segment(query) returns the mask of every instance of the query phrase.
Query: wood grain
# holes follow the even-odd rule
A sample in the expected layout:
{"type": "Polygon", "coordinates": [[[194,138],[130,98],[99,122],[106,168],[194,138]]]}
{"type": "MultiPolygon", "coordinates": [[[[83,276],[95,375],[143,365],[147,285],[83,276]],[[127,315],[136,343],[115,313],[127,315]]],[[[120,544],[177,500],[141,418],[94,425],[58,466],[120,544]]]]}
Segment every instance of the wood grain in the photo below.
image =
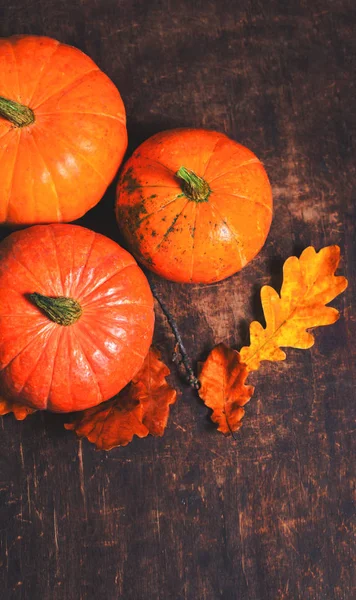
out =
{"type": "MultiPolygon", "coordinates": [[[[355,363],[356,318],[352,308],[356,282],[355,223],[355,154],[352,135],[355,124],[355,56],[354,39],[355,9],[352,0],[234,1],[100,0],[11,0],[0,7],[0,35],[27,33],[47,34],[85,50],[116,83],[127,106],[130,152],[149,135],[166,128],[192,126],[221,130],[250,148],[263,160],[272,182],[275,202],[274,220],[267,243],[259,256],[238,275],[214,286],[185,286],[156,279],[160,292],[179,322],[189,352],[195,360],[203,359],[214,344],[223,341],[237,348],[246,343],[248,321],[261,315],[257,292],[264,283],[280,284],[280,268],[285,259],[312,243],[316,248],[335,243],[342,247],[342,271],[351,281],[346,293],[333,303],[343,313],[339,323],[317,332],[315,346],[309,351],[289,350],[286,363],[266,365],[248,380],[257,387],[236,442],[217,434],[197,396],[180,382],[181,397],[173,408],[164,438],[136,440],[127,447],[101,454],[63,429],[64,417],[39,413],[19,423],[10,416],[1,419],[0,457],[1,495],[1,598],[5,600],[118,600],[350,600],[354,594],[352,530],[354,469],[355,363]]],[[[114,185],[101,203],[79,222],[120,241],[113,213],[114,185]]],[[[170,359],[174,343],[163,316],[157,311],[156,343],[170,359]]]]}

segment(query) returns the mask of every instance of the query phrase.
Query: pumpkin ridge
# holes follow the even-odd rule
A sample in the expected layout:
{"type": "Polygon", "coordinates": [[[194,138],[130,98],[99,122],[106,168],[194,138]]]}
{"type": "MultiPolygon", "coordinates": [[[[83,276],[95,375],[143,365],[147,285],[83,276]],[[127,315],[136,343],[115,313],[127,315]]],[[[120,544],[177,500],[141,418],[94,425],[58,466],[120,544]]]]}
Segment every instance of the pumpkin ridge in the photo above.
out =
{"type": "Polygon", "coordinates": [[[34,328],[33,326],[34,332],[34,334],[32,338],[30,340],[20,351],[16,353],[16,355],[11,358],[6,365],[0,367],[0,372],[4,371],[18,356],[30,346],[35,339],[40,336],[46,328],[50,327],[54,323],[45,323],[42,327],[41,329],[36,332],[35,331],[37,329],[38,325],[37,323],[34,328]]]}
{"type": "Polygon", "coordinates": [[[171,224],[156,247],[150,254],[150,258],[153,258],[154,254],[155,256],[160,249],[160,248],[163,242],[167,239],[169,235],[172,231],[174,227],[174,226],[183,212],[187,206],[191,201],[188,199],[186,203],[184,205],[182,209],[174,218],[171,224]]]}
{"type": "MultiPolygon", "coordinates": [[[[67,338],[64,343],[70,344],[70,349],[69,354],[71,354],[72,345],[71,338],[72,328],[66,329],[62,328],[64,331],[62,338],[67,338]]],[[[72,391],[71,370],[71,361],[68,361],[68,378],[69,386],[70,396],[72,399],[72,410],[73,408],[73,396],[72,391]]],[[[57,354],[58,356],[58,351],[57,354]]]]}
{"type": "Polygon", "coordinates": [[[273,212],[271,207],[270,207],[266,204],[260,201],[253,199],[249,197],[231,193],[232,192],[227,192],[215,190],[215,194],[219,195],[230,196],[237,198],[243,199],[253,203],[264,207],[269,213],[273,212]]]}
{"type": "Polygon", "coordinates": [[[171,200],[166,204],[162,206],[161,206],[155,211],[149,214],[144,216],[138,223],[138,228],[144,220],[153,216],[157,214],[161,211],[165,209],[167,207],[172,203],[177,201],[181,196],[181,194],[180,194],[175,197],[175,198],[171,200]]]}
{"type": "MultiPolygon", "coordinates": [[[[28,314],[22,313],[10,313],[6,314],[4,313],[0,313],[0,318],[7,317],[14,317],[18,318],[19,317],[24,317],[28,318],[28,314]]],[[[7,286],[5,287],[7,288],[0,288],[0,292],[3,289],[10,290],[14,292],[19,296],[21,297],[24,295],[19,290],[14,288],[15,287],[7,286]]]]}
{"type": "MultiPolygon", "coordinates": [[[[11,95],[15,95],[18,99],[19,95],[18,90],[14,92],[13,86],[11,89],[10,89],[6,87],[6,86],[8,82],[4,81],[6,82],[2,82],[2,93],[7,97],[11,97],[11,95]]],[[[8,39],[1,38],[1,43],[5,43],[5,45],[11,45],[8,39]]]]}
{"type": "MultiPolygon", "coordinates": [[[[88,329],[83,322],[81,325],[79,329],[80,330],[76,332],[77,339],[79,337],[78,332],[81,337],[80,344],[81,348],[83,346],[82,342],[86,340],[84,339],[86,338],[90,339],[97,347],[98,345],[98,340],[93,338],[88,329]]],[[[111,359],[112,358],[112,354],[108,354],[105,347],[104,345],[105,351],[100,347],[99,349],[101,354],[107,358],[111,359]]],[[[96,327],[97,325],[99,323],[96,323],[96,327]]],[[[87,361],[89,362],[87,358],[86,356],[87,361]]],[[[91,370],[92,368],[90,364],[91,370]]]]}
{"type": "Polygon", "coordinates": [[[59,263],[58,252],[58,251],[55,234],[53,230],[53,226],[51,224],[49,227],[50,234],[53,242],[54,251],[56,259],[58,271],[59,280],[61,283],[62,293],[59,295],[66,296],[65,291],[65,286],[63,281],[61,268],[59,263]]]}
{"type": "Polygon", "coordinates": [[[13,45],[9,40],[6,40],[7,45],[8,44],[11,49],[12,54],[13,56],[14,62],[17,78],[17,89],[18,87],[17,95],[19,99],[23,99],[22,98],[20,83],[19,72],[16,54],[15,53],[13,45]]]}
{"type": "Polygon", "coordinates": [[[73,239],[72,237],[70,241],[70,245],[71,253],[70,251],[71,259],[71,263],[69,272],[70,278],[70,280],[67,285],[68,294],[66,294],[70,297],[73,297],[72,293],[73,283],[74,275],[73,277],[74,267],[74,254],[73,239]]]}
{"type": "MultiPolygon", "coordinates": [[[[9,128],[4,134],[0,136],[0,140],[4,140],[3,139],[7,134],[11,133],[15,133],[16,131],[16,129],[10,126],[9,127],[9,128]]],[[[5,148],[4,149],[5,151],[5,148]]]]}
{"type": "MultiPolygon", "coordinates": [[[[61,342],[69,344],[67,339],[65,342],[62,342],[62,338],[67,336],[68,338],[68,333],[71,328],[63,327],[59,327],[61,328],[56,328],[60,333],[57,339],[57,346],[54,355],[53,367],[50,387],[47,396],[47,406],[46,410],[52,410],[53,406],[53,402],[50,398],[51,391],[52,389],[54,376],[56,369],[56,362],[58,358],[59,347],[61,342]]],[[[71,391],[70,363],[70,362],[68,360],[67,365],[67,375],[65,378],[69,388],[69,392],[68,396],[70,397],[72,396],[71,391]]]]}
{"type": "MultiPolygon", "coordinates": [[[[90,295],[94,292],[98,290],[101,286],[105,284],[113,278],[119,275],[129,267],[136,267],[138,263],[134,262],[125,266],[121,269],[117,271],[99,283],[94,287],[91,288],[89,293],[85,293],[89,285],[92,285],[92,282],[87,283],[84,288],[80,292],[78,297],[78,301],[80,300],[85,302],[85,298],[90,295]]],[[[111,254],[102,262],[100,266],[105,265],[108,259],[111,259],[116,254],[111,254]]]]}
{"type": "MultiPolygon", "coordinates": [[[[256,157],[253,157],[249,159],[240,163],[237,165],[235,170],[237,170],[245,166],[247,166],[251,164],[260,164],[262,165],[261,161],[256,157]]],[[[230,158],[233,158],[238,152],[234,153],[233,153],[230,158]]]]}
{"type": "MultiPolygon", "coordinates": [[[[96,384],[100,394],[102,402],[103,400],[104,402],[104,398],[98,379],[91,362],[88,357],[83,347],[83,345],[77,330],[75,333],[73,332],[77,341],[79,347],[89,367],[92,374],[92,378],[93,380],[96,384]]],[[[96,343],[97,345],[97,340],[96,343]]]]}
{"type": "Polygon", "coordinates": [[[17,145],[16,150],[14,154],[14,161],[12,169],[11,185],[10,186],[7,202],[5,212],[5,220],[7,220],[11,201],[11,197],[13,188],[15,172],[16,168],[17,160],[19,152],[20,142],[22,133],[22,129],[20,128],[16,131],[18,131],[17,145]]]}
{"type": "Polygon", "coordinates": [[[87,256],[84,265],[83,265],[81,270],[77,279],[77,285],[74,291],[73,290],[73,285],[71,289],[71,295],[72,293],[78,297],[78,300],[81,296],[81,292],[78,293],[77,289],[80,287],[81,282],[83,274],[88,265],[97,236],[95,232],[91,230],[92,236],[92,237],[91,241],[86,250],[87,256]]]}
{"type": "Polygon", "coordinates": [[[38,78],[34,86],[31,97],[30,98],[26,103],[26,105],[30,105],[34,99],[40,83],[45,71],[46,67],[48,67],[50,63],[58,49],[61,45],[56,39],[55,41],[54,50],[44,62],[41,68],[41,70],[38,78]]]}
{"type": "MultiPolygon", "coordinates": [[[[83,322],[79,329],[82,335],[87,337],[91,340],[97,345],[98,343],[92,336],[87,326],[83,322]]],[[[128,344],[121,340],[120,340],[123,347],[127,348],[134,354],[144,361],[145,356],[136,351],[132,349],[131,345],[128,344]]],[[[108,353],[104,345],[105,352],[101,346],[100,350],[103,355],[110,359],[112,358],[112,354],[108,353]]],[[[105,327],[101,326],[96,322],[96,326],[98,330],[100,329],[107,337],[108,333],[105,327]]],[[[109,333],[110,337],[115,338],[111,333],[109,333]]]]}
{"type": "Polygon", "coordinates": [[[238,170],[241,168],[248,166],[252,164],[258,164],[262,165],[261,161],[253,159],[251,159],[251,160],[243,162],[234,168],[226,172],[222,173],[211,179],[209,183],[211,183],[222,177],[233,174],[238,170]]]}
{"type": "Polygon", "coordinates": [[[46,350],[49,340],[52,336],[53,331],[49,330],[48,336],[47,336],[41,349],[38,357],[26,378],[20,389],[21,390],[17,390],[17,395],[19,396],[25,387],[31,377],[35,371],[40,362],[45,350],[46,350]]]}
{"type": "MultiPolygon", "coordinates": [[[[177,187],[175,186],[168,186],[153,185],[137,184],[136,189],[145,189],[150,188],[169,189],[174,189],[178,191],[177,187]]],[[[129,193],[131,193],[130,191],[129,193]]]]}
{"type": "Polygon", "coordinates": [[[47,165],[39,146],[39,144],[37,143],[35,135],[32,135],[31,138],[37,150],[38,154],[44,165],[51,179],[52,183],[52,188],[54,191],[55,195],[57,199],[57,215],[58,221],[62,221],[62,214],[60,206],[59,196],[58,194],[56,185],[52,175],[51,171],[47,165]]]}
{"type": "MultiPolygon", "coordinates": [[[[125,331],[125,323],[126,315],[120,311],[120,305],[116,310],[116,315],[106,315],[102,317],[99,325],[97,315],[99,311],[92,313],[87,313],[87,317],[81,324],[80,328],[88,338],[94,341],[93,336],[92,338],[90,324],[94,317],[96,328],[102,332],[107,337],[109,337],[114,340],[118,338],[111,332],[112,326],[119,327],[125,331]]],[[[131,352],[144,361],[145,355],[138,350],[132,349],[132,345],[120,339],[121,346],[127,348],[131,352]]],[[[142,322],[137,325],[138,330],[145,330],[145,323],[143,319],[142,322]]],[[[108,353],[106,346],[102,353],[108,358],[112,358],[112,354],[108,353]]],[[[150,315],[146,314],[147,317],[151,317],[153,312],[153,308],[150,308],[150,315]]]]}
{"type": "MultiPolygon", "coordinates": [[[[31,195],[32,199],[33,212],[36,216],[37,212],[37,206],[34,186],[32,181],[31,192],[31,194],[29,193],[29,197],[31,195]]],[[[30,148],[31,144],[34,140],[33,141],[33,136],[29,135],[26,136],[24,136],[23,142],[26,143],[27,149],[28,151],[30,148]]],[[[29,152],[29,168],[33,173],[34,167],[33,168],[34,161],[34,157],[32,152],[29,152]]]]}
{"type": "Polygon", "coordinates": [[[71,91],[79,84],[85,79],[85,77],[95,72],[99,71],[101,70],[97,67],[91,69],[77,78],[76,78],[71,82],[66,84],[66,85],[52,93],[38,104],[33,108],[34,111],[37,110],[46,102],[62,92],[63,92],[62,97],[71,91]]]}
{"type": "MultiPolygon", "coordinates": [[[[38,286],[40,290],[44,290],[44,295],[48,295],[48,292],[41,281],[34,275],[27,265],[27,264],[20,261],[18,257],[15,253],[15,243],[11,247],[11,255],[20,266],[30,274],[37,287],[38,286]]],[[[51,295],[55,296],[57,295],[55,286],[51,276],[51,271],[47,268],[47,264],[43,260],[42,266],[46,265],[46,270],[48,274],[48,280],[52,286],[52,290],[51,295]]]]}
{"type": "MultiPolygon", "coordinates": [[[[48,296],[52,296],[54,297],[64,295],[62,294],[63,293],[58,291],[57,282],[55,276],[53,279],[53,272],[52,268],[48,266],[47,262],[44,259],[42,262],[42,268],[46,268],[47,273],[46,284],[49,282],[53,291],[49,293],[48,289],[46,288],[45,287],[46,290],[44,294],[41,295],[48,296]]],[[[63,287],[62,286],[60,281],[60,285],[59,288],[63,287]]]]}
{"type": "MultiPolygon", "coordinates": [[[[36,286],[38,286],[43,290],[44,290],[43,285],[41,282],[39,282],[27,265],[21,262],[15,254],[14,252],[14,248],[12,245],[11,250],[11,255],[14,260],[30,275],[32,280],[35,282],[36,286]]],[[[17,289],[18,293],[21,293],[17,289]]]]}
{"type": "MultiPolygon", "coordinates": [[[[210,180],[210,183],[221,177],[225,176],[229,174],[233,174],[238,170],[243,167],[248,166],[251,164],[260,164],[262,165],[261,161],[256,157],[253,157],[250,159],[242,162],[232,169],[217,176],[210,180]]],[[[232,154],[229,158],[230,161],[235,155],[239,153],[240,152],[237,152],[232,154]]]]}
{"type": "Polygon", "coordinates": [[[237,245],[237,249],[241,264],[242,268],[247,262],[247,260],[245,255],[242,249],[244,247],[243,246],[239,238],[239,236],[232,226],[229,223],[221,214],[214,203],[210,203],[212,209],[216,211],[217,214],[226,226],[230,232],[237,245]],[[242,247],[241,249],[240,245],[241,243],[242,247]]]}
{"type": "MultiPolygon", "coordinates": [[[[108,300],[112,302],[112,297],[116,295],[107,292],[108,296],[99,297],[94,300],[89,300],[89,304],[85,304],[86,314],[92,314],[91,309],[96,303],[108,300]]],[[[144,303],[131,301],[119,301],[114,305],[121,306],[127,306],[131,305],[140,307],[152,310],[152,306],[144,303]]],[[[11,315],[0,315],[5,317],[8,316],[13,316],[11,315]]],[[[20,314],[15,316],[21,316],[20,314]]],[[[83,306],[83,302],[81,305],[83,306]]]]}
{"type": "Polygon", "coordinates": [[[69,114],[74,115],[81,115],[96,116],[103,117],[116,120],[124,126],[126,126],[126,119],[122,118],[117,115],[110,115],[105,113],[101,113],[89,111],[65,110],[59,110],[55,112],[45,113],[41,112],[40,115],[43,116],[53,116],[69,114]]]}
{"type": "Polygon", "coordinates": [[[226,136],[223,137],[223,138],[219,138],[215,144],[213,148],[212,152],[205,166],[203,176],[202,174],[202,178],[205,178],[206,171],[207,171],[210,164],[213,158],[217,147],[222,140],[224,141],[224,139],[226,136]]]}
{"type": "Polygon", "coordinates": [[[192,282],[194,265],[194,259],[195,239],[195,233],[197,220],[198,214],[198,209],[201,205],[198,203],[194,203],[195,207],[195,213],[193,227],[193,239],[192,254],[191,261],[190,278],[190,282],[192,282]]]}
{"type": "MultiPolygon", "coordinates": [[[[7,148],[15,143],[13,139],[14,136],[18,135],[19,131],[18,129],[14,128],[10,128],[1,138],[0,136],[0,141],[3,140],[1,143],[0,154],[0,161],[3,161],[2,160],[5,155],[7,151],[7,148]],[[9,135],[9,139],[5,141],[4,140],[8,134],[9,135]]],[[[15,164],[16,156],[14,159],[14,164],[13,168],[15,168],[15,164]]],[[[12,185],[12,181],[11,179],[11,184],[9,185],[12,185]]]]}
{"type": "Polygon", "coordinates": [[[62,135],[58,134],[58,132],[55,132],[56,138],[61,140],[63,144],[64,144],[69,147],[74,151],[76,155],[89,165],[89,166],[96,175],[103,181],[105,185],[105,190],[107,186],[107,182],[101,173],[94,167],[90,161],[86,156],[86,155],[78,151],[78,147],[72,142],[62,135]]]}
{"type": "Polygon", "coordinates": [[[143,155],[143,159],[144,157],[147,161],[155,163],[165,169],[169,171],[173,176],[175,179],[175,171],[168,167],[168,166],[161,162],[156,159],[151,158],[143,155]]]}
{"type": "MultiPolygon", "coordinates": [[[[48,390],[46,394],[46,409],[48,409],[49,399],[50,393],[52,388],[55,366],[55,364],[59,346],[60,338],[61,340],[62,335],[66,335],[65,334],[66,329],[63,327],[60,328],[54,327],[53,330],[56,334],[55,341],[56,339],[56,345],[54,349],[52,351],[53,359],[51,375],[49,379],[49,386],[48,390]]],[[[53,342],[53,334],[52,336],[52,344],[53,342]]]]}

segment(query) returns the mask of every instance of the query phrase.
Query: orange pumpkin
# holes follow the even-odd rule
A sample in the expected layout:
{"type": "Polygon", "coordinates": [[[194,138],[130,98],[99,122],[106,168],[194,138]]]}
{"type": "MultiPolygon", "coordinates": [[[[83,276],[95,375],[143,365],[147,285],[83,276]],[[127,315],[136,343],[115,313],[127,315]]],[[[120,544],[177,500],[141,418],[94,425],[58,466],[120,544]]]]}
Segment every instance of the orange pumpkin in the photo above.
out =
{"type": "Polygon", "coordinates": [[[97,405],[119,392],[135,375],[142,365],[152,340],[154,323],[153,298],[146,278],[131,255],[110,239],[87,229],[73,225],[55,224],[36,226],[13,233],[0,244],[0,392],[7,398],[38,409],[46,409],[56,412],[76,411],[97,405]]]}
{"type": "Polygon", "coordinates": [[[99,201],[113,178],[121,162],[127,146],[125,110],[120,94],[112,82],[87,55],[76,49],[49,38],[32,36],[17,36],[0,40],[0,221],[13,226],[40,223],[71,221],[80,217],[99,201]]]}
{"type": "Polygon", "coordinates": [[[143,143],[134,153],[125,165],[118,185],[116,210],[118,223],[131,250],[139,260],[151,270],[168,279],[180,282],[210,283],[224,279],[243,268],[259,251],[265,242],[272,220],[272,196],[270,184],[263,165],[251,151],[220,133],[196,129],[178,129],[159,133],[143,143]]]}

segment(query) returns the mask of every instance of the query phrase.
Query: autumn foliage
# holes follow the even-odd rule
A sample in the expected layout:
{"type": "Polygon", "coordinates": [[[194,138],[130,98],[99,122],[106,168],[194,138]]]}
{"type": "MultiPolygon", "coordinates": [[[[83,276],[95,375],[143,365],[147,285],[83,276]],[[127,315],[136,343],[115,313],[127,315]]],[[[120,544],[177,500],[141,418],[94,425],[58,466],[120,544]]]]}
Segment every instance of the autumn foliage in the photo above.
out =
{"type": "Polygon", "coordinates": [[[200,397],[202,398],[207,406],[213,410],[211,417],[212,421],[218,424],[218,431],[228,435],[238,430],[243,425],[241,421],[245,413],[243,407],[250,399],[254,390],[252,386],[244,384],[248,374],[246,366],[241,361],[240,354],[235,350],[228,347],[223,344],[219,344],[210,353],[202,368],[200,379],[201,386],[199,392],[200,397]]]}
{"type": "Polygon", "coordinates": [[[334,275],[340,260],[340,248],[336,246],[330,246],[322,249],[317,253],[313,247],[305,248],[299,259],[293,255],[285,261],[283,269],[283,282],[280,295],[270,286],[264,286],[261,290],[261,299],[266,325],[265,329],[257,320],[250,324],[250,345],[241,349],[241,359],[247,366],[248,370],[254,370],[258,369],[262,360],[276,361],[285,359],[286,355],[281,347],[291,347],[303,349],[309,349],[314,343],[314,335],[306,330],[313,328],[334,323],[339,317],[339,312],[334,308],[325,306],[348,287],[346,278],[334,275]]]}
{"type": "Polygon", "coordinates": [[[157,436],[162,436],[167,424],[169,413],[169,406],[176,401],[176,391],[167,383],[166,377],[171,372],[161,360],[159,350],[151,348],[140,371],[131,382],[118,396],[107,402],[96,407],[85,410],[78,414],[71,423],[65,425],[65,429],[74,430],[79,437],[85,437],[99,449],[108,450],[118,446],[124,446],[131,442],[134,436],[142,438],[150,434],[157,436]]]}
{"type": "Polygon", "coordinates": [[[347,288],[347,279],[334,275],[340,261],[340,250],[338,246],[330,246],[322,249],[317,253],[313,247],[305,249],[299,259],[293,256],[287,259],[283,268],[283,283],[279,295],[270,285],[261,288],[261,299],[266,325],[265,329],[257,320],[250,324],[250,345],[242,348],[240,354],[220,344],[212,350],[203,366],[200,379],[201,383],[200,396],[208,407],[214,410],[210,418],[219,425],[217,429],[228,436],[241,427],[241,420],[244,414],[243,407],[252,395],[253,387],[244,385],[248,372],[259,369],[261,361],[277,361],[286,359],[286,354],[280,347],[291,347],[303,349],[310,348],[314,343],[314,335],[307,330],[315,327],[334,323],[339,317],[339,312],[334,308],[325,306],[347,288]]]}
{"type": "Polygon", "coordinates": [[[14,402],[10,400],[7,400],[1,397],[0,398],[0,416],[3,416],[12,412],[16,420],[24,420],[27,416],[36,412],[36,409],[23,405],[14,402]]]}
{"type": "MultiPolygon", "coordinates": [[[[219,431],[228,436],[240,429],[246,406],[254,392],[253,386],[246,384],[248,373],[259,369],[261,362],[285,360],[286,355],[282,348],[290,347],[302,349],[310,348],[314,343],[314,335],[308,330],[333,323],[339,318],[339,311],[327,305],[348,286],[344,277],[334,275],[340,261],[340,250],[338,246],[328,246],[318,252],[312,247],[305,249],[299,258],[291,257],[286,260],[283,269],[283,281],[280,294],[268,285],[261,288],[261,300],[265,321],[265,327],[255,320],[250,326],[250,343],[239,352],[222,344],[215,346],[202,366],[199,377],[200,386],[199,396],[212,411],[211,418],[219,431]]],[[[127,445],[135,435],[142,438],[148,435],[162,436],[168,421],[170,406],[176,399],[176,391],[167,383],[166,378],[171,371],[162,361],[158,350],[151,348],[141,369],[127,387],[111,400],[76,414],[71,423],[65,425],[66,429],[74,431],[80,437],[85,437],[100,449],[108,450],[114,447],[127,445]]],[[[21,420],[35,410],[0,399],[0,416],[12,412],[17,420],[21,420]]]]}

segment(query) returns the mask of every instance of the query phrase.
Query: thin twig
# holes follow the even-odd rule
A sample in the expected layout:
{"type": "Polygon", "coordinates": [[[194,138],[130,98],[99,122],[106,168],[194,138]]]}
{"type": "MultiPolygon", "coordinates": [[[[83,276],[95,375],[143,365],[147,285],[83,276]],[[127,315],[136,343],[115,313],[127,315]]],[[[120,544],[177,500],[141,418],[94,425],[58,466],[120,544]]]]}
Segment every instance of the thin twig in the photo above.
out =
{"type": "Polygon", "coordinates": [[[163,312],[166,317],[177,343],[178,344],[183,364],[187,374],[187,381],[191,387],[197,390],[200,388],[200,384],[197,378],[194,373],[191,361],[188,355],[183,342],[176,322],[165,303],[162,299],[155,285],[150,278],[150,285],[152,293],[155,298],[159,304],[163,312]]]}

